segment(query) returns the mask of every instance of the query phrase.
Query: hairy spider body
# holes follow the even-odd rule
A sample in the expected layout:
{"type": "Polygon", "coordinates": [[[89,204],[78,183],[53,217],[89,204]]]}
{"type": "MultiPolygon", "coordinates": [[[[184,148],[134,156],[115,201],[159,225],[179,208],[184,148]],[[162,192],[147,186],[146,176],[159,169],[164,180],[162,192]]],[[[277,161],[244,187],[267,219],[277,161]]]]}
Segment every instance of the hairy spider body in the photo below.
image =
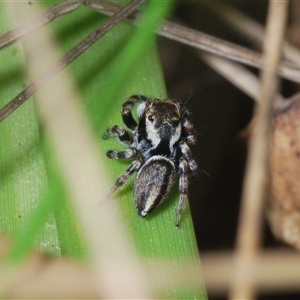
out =
{"type": "Polygon", "coordinates": [[[132,135],[121,127],[117,125],[108,128],[103,137],[116,136],[122,143],[131,146],[123,151],[109,150],[106,155],[112,159],[126,159],[135,158],[128,168],[118,179],[110,191],[111,193],[125,184],[131,175],[137,171],[137,175],[134,186],[134,196],[139,216],[144,217],[162,203],[168,196],[175,182],[176,174],[179,173],[179,184],[180,198],[177,211],[175,226],[179,226],[182,211],[187,198],[188,188],[188,177],[191,173],[197,176],[198,172],[198,168],[196,163],[192,156],[189,146],[194,145],[196,141],[196,138],[193,126],[190,121],[188,109],[182,103],[167,99],[162,100],[157,98],[151,99],[141,95],[134,95],[123,104],[121,113],[124,124],[132,131],[132,135]],[[143,101],[138,105],[137,110],[138,123],[132,116],[132,108],[138,101],[143,101]]]}
{"type": "Polygon", "coordinates": [[[170,160],[160,155],[157,155],[150,158],[138,171],[134,186],[134,194],[135,200],[137,207],[139,216],[144,217],[152,211],[166,199],[172,188],[175,182],[175,178],[176,174],[175,167],[174,163],[170,160]]]}

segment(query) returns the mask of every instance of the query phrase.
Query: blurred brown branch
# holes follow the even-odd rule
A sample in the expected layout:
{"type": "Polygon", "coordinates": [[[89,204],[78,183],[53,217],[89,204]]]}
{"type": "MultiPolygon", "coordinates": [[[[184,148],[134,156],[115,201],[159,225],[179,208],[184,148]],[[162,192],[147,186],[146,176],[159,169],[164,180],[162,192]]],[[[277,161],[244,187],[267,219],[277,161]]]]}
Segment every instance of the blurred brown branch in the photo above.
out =
{"type": "Polygon", "coordinates": [[[266,28],[266,36],[264,46],[264,59],[265,68],[261,74],[261,88],[259,96],[259,103],[256,107],[255,115],[256,129],[252,134],[250,140],[250,145],[242,197],[241,209],[239,220],[235,253],[235,275],[230,287],[229,295],[230,299],[254,299],[256,293],[253,283],[254,277],[253,262],[259,251],[262,234],[262,226],[264,202],[267,190],[269,179],[269,138],[271,134],[271,125],[273,113],[273,103],[278,87],[278,79],[276,74],[276,70],[279,64],[281,58],[287,15],[288,1],[283,1],[279,2],[270,0],[266,28]]]}
{"type": "MultiPolygon", "coordinates": [[[[299,271],[300,265],[300,254],[294,251],[283,249],[276,250],[260,251],[253,261],[253,284],[257,292],[265,294],[278,292],[282,293],[287,292],[300,292],[300,275],[299,271]]],[[[202,267],[206,286],[209,295],[224,295],[228,292],[228,288],[234,276],[234,270],[233,266],[234,262],[234,258],[232,252],[205,252],[201,254],[202,267]]]]}

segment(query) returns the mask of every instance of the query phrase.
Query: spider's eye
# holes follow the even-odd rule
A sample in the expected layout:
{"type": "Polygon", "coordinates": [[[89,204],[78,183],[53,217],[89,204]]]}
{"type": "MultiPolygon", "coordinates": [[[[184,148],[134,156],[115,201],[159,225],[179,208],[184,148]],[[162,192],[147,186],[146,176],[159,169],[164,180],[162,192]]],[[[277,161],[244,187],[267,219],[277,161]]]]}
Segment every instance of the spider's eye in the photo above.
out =
{"type": "Polygon", "coordinates": [[[151,114],[149,117],[148,115],[148,120],[151,122],[155,121],[154,120],[153,116],[151,114]]]}

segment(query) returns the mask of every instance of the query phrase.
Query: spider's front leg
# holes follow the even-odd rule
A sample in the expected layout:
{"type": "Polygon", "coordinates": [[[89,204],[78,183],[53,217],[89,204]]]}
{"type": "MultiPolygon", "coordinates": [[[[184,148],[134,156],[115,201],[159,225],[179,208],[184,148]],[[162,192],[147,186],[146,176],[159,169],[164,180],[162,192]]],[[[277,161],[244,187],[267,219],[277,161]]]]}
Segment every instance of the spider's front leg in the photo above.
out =
{"type": "Polygon", "coordinates": [[[133,95],[123,104],[121,114],[122,112],[122,118],[125,125],[132,130],[133,130],[136,128],[137,124],[132,115],[132,107],[139,101],[143,101],[145,102],[149,100],[149,98],[143,95],[133,95]]]}
{"type": "Polygon", "coordinates": [[[109,196],[113,193],[119,188],[123,186],[129,179],[132,174],[140,169],[140,168],[143,164],[143,162],[144,162],[142,158],[139,158],[133,161],[125,172],[119,176],[115,183],[109,190],[108,194],[109,196]]]}
{"type": "MultiPolygon", "coordinates": [[[[119,141],[123,143],[128,145],[132,145],[133,143],[133,139],[126,130],[125,130],[121,127],[117,125],[108,128],[104,134],[102,138],[106,139],[111,136],[116,137],[117,137],[119,141]]],[[[113,159],[126,159],[130,158],[135,157],[137,156],[138,152],[135,147],[131,147],[123,151],[111,150],[110,149],[107,153],[107,157],[113,159]]]]}
{"type": "Polygon", "coordinates": [[[103,139],[107,139],[109,137],[117,137],[119,141],[125,144],[130,145],[133,143],[133,139],[126,130],[121,127],[117,125],[116,125],[108,128],[107,129],[105,133],[104,133],[102,137],[103,139]]]}
{"type": "Polygon", "coordinates": [[[187,199],[188,191],[188,177],[189,167],[187,162],[185,158],[181,157],[180,159],[179,166],[179,171],[180,175],[179,180],[179,187],[180,197],[177,210],[175,226],[179,228],[180,222],[180,220],[183,209],[187,199]]]}

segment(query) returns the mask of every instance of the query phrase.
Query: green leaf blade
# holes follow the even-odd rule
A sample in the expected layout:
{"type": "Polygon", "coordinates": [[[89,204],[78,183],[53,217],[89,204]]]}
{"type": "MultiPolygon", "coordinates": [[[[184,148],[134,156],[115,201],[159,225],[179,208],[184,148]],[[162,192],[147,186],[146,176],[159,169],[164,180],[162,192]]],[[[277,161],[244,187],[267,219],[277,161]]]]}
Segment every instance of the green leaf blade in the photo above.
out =
{"type": "MultiPolygon", "coordinates": [[[[101,136],[108,126],[117,124],[123,126],[120,112],[121,106],[132,94],[142,94],[152,97],[165,98],[167,94],[155,38],[150,34],[141,55],[134,54],[137,59],[127,58],[130,48],[122,54],[123,45],[132,38],[136,44],[132,43],[131,47],[140,47],[138,38],[134,37],[135,31],[130,24],[120,24],[106,35],[90,49],[76,60],[65,71],[71,76],[82,100],[99,146],[99,155],[103,157],[110,171],[107,175],[113,184],[116,179],[128,167],[129,161],[114,161],[106,158],[105,152],[110,149],[125,149],[116,139],[102,140],[101,136]],[[118,69],[127,70],[123,75],[116,75],[118,69]]],[[[14,137],[6,144],[2,154],[3,177],[13,179],[13,173],[18,171],[19,181],[13,181],[22,192],[12,195],[13,188],[3,188],[0,202],[5,198],[12,202],[16,201],[14,209],[10,208],[7,224],[0,224],[0,230],[15,237],[26,229],[26,225],[30,220],[32,208],[32,196],[24,187],[24,178],[30,182],[30,190],[37,187],[40,191],[34,205],[38,206],[46,201],[53,201],[53,207],[48,209],[43,216],[50,216],[50,221],[36,238],[36,245],[49,253],[61,254],[85,260],[87,254],[80,226],[61,183],[53,154],[44,144],[45,136],[41,135],[38,118],[35,113],[33,102],[30,100],[7,119],[7,129],[1,124],[0,130],[6,131],[10,134],[17,131],[18,137],[14,137]],[[25,157],[22,153],[31,154],[31,164],[21,170],[13,164],[11,168],[6,167],[7,156],[16,141],[29,130],[33,137],[26,138],[27,144],[20,145],[14,157],[10,157],[9,161],[12,162],[16,156],[25,157]],[[20,209],[26,216],[26,222],[16,223],[14,215],[20,209]],[[19,130],[21,123],[31,122],[23,132],[19,130]],[[31,172],[40,180],[36,182],[26,174],[31,172]],[[15,227],[12,231],[7,230],[11,226],[15,227]],[[31,144],[34,150],[29,151],[31,144]],[[32,166],[37,165],[37,170],[32,166]]],[[[134,175],[122,190],[117,191],[116,200],[120,208],[120,215],[127,230],[130,235],[141,258],[147,263],[152,260],[165,261],[176,261],[200,269],[198,251],[188,204],[182,216],[181,227],[177,230],[174,225],[179,196],[177,184],[165,203],[150,215],[143,219],[138,217],[133,198],[133,187],[134,175]]],[[[61,52],[65,53],[101,23],[106,18],[82,6],[81,8],[50,26],[56,36],[61,52]]],[[[206,299],[205,291],[202,286],[187,287],[181,286],[174,288],[171,283],[157,293],[158,297],[177,299],[206,299]]],[[[23,72],[24,58],[20,54],[21,58],[15,66],[20,69],[20,80],[14,80],[13,92],[2,96],[3,105],[20,91],[21,81],[26,81],[23,72]]],[[[35,238],[36,232],[31,232],[31,238],[35,238]]]]}

